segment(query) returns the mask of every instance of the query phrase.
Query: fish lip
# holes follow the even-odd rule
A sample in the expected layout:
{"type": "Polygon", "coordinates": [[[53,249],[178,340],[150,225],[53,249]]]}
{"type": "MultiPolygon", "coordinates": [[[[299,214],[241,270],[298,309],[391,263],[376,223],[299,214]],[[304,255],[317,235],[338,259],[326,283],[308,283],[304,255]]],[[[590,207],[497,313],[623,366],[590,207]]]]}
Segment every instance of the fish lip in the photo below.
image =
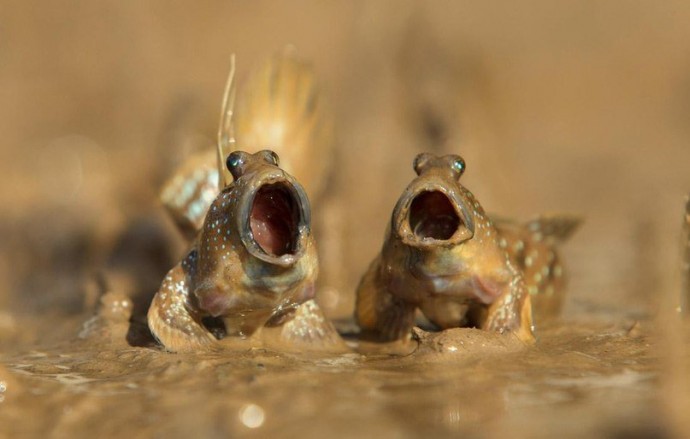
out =
{"type": "Polygon", "coordinates": [[[248,183],[240,198],[239,214],[237,218],[240,237],[243,244],[249,254],[258,259],[269,264],[282,267],[288,267],[293,265],[302,258],[306,251],[306,242],[310,233],[311,215],[309,202],[303,187],[292,177],[277,167],[255,173],[248,183]],[[254,238],[251,228],[250,222],[253,203],[258,192],[262,187],[275,184],[283,185],[290,193],[297,205],[299,216],[297,226],[296,247],[293,252],[277,256],[269,254],[261,248],[254,238]]]}
{"type": "Polygon", "coordinates": [[[432,249],[440,247],[451,247],[471,239],[474,235],[474,222],[469,208],[460,195],[457,182],[450,182],[440,177],[434,177],[422,176],[412,181],[405,190],[399,199],[393,212],[392,219],[393,230],[405,245],[422,249],[432,249]],[[456,213],[465,227],[459,227],[449,239],[437,239],[428,237],[420,238],[412,230],[409,223],[409,214],[411,205],[415,198],[424,192],[434,192],[434,191],[442,193],[448,198],[456,213]]]}

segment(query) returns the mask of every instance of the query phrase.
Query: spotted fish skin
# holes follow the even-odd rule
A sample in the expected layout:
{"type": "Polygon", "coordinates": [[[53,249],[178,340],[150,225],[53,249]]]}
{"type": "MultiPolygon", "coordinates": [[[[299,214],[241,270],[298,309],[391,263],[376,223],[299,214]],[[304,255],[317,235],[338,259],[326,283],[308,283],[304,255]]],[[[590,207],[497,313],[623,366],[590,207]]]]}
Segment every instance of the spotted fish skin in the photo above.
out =
{"type": "Polygon", "coordinates": [[[546,321],[559,315],[563,304],[567,280],[563,263],[558,251],[559,246],[570,238],[580,225],[582,221],[579,217],[568,215],[552,215],[550,216],[541,216],[525,223],[521,223],[503,219],[494,221],[500,238],[499,243],[507,252],[512,262],[522,273],[527,289],[530,294],[534,317],[536,322],[546,321]]]}
{"type": "Polygon", "coordinates": [[[229,336],[250,337],[262,327],[284,325],[298,315],[300,322],[323,322],[323,327],[310,329],[293,323],[281,335],[286,339],[325,334],[324,340],[339,339],[331,326],[321,318],[305,318],[319,307],[312,301],[318,268],[318,260],[311,230],[309,202],[301,185],[278,166],[278,156],[269,150],[253,154],[237,151],[228,156],[228,165],[233,173],[234,181],[224,188],[212,203],[199,234],[185,258],[169,272],[153,300],[148,313],[148,322],[153,335],[170,351],[192,351],[215,342],[215,338],[203,324],[202,318],[209,316],[222,318],[229,336]],[[282,239],[286,243],[277,251],[270,239],[282,239]]]}
{"type": "Polygon", "coordinates": [[[421,154],[415,159],[414,168],[418,175],[405,190],[396,204],[381,252],[372,263],[357,289],[356,319],[364,331],[372,332],[384,341],[410,338],[415,312],[418,308],[433,323],[442,328],[472,326],[501,333],[512,332],[527,342],[533,341],[530,297],[521,272],[511,260],[501,241],[497,228],[470,191],[460,184],[459,180],[465,168],[465,163],[459,156],[451,155],[439,157],[429,154],[421,154]]]}

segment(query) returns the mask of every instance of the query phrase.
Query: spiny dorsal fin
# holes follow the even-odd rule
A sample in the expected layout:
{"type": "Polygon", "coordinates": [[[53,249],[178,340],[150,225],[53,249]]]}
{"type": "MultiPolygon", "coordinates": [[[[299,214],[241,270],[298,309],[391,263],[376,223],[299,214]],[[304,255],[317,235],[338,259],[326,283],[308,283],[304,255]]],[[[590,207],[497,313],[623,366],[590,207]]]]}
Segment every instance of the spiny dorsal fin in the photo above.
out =
{"type": "Polygon", "coordinates": [[[280,156],[281,167],[296,178],[305,188],[310,197],[314,197],[322,191],[328,175],[333,154],[332,127],[331,112],[327,109],[311,66],[296,56],[294,48],[289,47],[280,53],[272,57],[258,69],[253,72],[238,95],[235,128],[236,137],[243,150],[253,152],[270,148],[280,156]]]}

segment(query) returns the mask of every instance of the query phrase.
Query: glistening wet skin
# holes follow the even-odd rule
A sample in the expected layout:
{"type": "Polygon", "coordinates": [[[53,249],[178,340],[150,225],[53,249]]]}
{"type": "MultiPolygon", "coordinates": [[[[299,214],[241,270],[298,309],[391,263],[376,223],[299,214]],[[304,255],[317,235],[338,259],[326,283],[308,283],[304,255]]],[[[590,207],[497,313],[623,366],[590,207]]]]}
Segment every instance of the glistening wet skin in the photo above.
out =
{"type": "Polygon", "coordinates": [[[253,200],[250,218],[250,227],[254,239],[261,249],[269,255],[278,257],[296,252],[299,217],[299,210],[294,195],[284,183],[276,183],[263,185],[257,192],[253,200]]]}

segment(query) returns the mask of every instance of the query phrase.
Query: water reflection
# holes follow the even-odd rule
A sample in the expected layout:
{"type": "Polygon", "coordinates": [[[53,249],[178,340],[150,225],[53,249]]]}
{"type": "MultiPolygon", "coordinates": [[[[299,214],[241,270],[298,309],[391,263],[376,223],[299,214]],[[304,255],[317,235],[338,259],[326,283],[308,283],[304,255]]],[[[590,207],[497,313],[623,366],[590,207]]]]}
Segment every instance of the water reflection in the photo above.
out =
{"type": "Polygon", "coordinates": [[[263,424],[265,419],[265,415],[264,411],[262,407],[255,404],[250,403],[243,405],[239,411],[239,418],[243,425],[249,428],[253,429],[261,427],[263,424]]]}

